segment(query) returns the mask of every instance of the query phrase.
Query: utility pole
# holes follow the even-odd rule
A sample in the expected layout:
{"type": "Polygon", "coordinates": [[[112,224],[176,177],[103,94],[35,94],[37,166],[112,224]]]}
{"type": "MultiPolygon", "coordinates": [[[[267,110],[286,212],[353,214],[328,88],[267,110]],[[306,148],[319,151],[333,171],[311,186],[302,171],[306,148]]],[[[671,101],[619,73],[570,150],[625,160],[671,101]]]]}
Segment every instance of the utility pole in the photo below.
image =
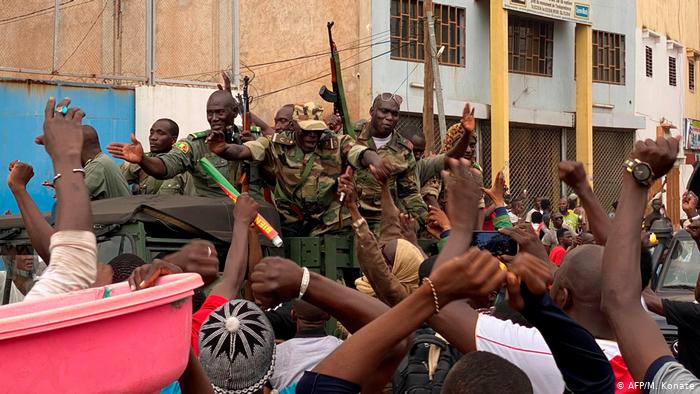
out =
{"type": "Polygon", "coordinates": [[[425,0],[423,4],[423,13],[424,17],[423,22],[424,64],[424,91],[422,119],[423,131],[426,142],[425,152],[437,153],[440,149],[440,139],[436,137],[434,127],[433,93],[434,79],[432,61],[432,53],[430,41],[430,27],[428,15],[432,15],[432,0],[425,0]]]}
{"type": "Polygon", "coordinates": [[[435,86],[435,91],[438,113],[438,120],[440,131],[440,139],[439,141],[435,136],[437,149],[441,146],[441,141],[444,140],[446,133],[446,124],[443,99],[443,95],[441,81],[438,59],[442,52],[442,48],[438,51],[436,47],[436,42],[432,4],[432,1],[427,1],[424,3],[430,3],[430,7],[426,11],[425,15],[428,23],[430,47],[430,55],[434,78],[435,86]]]}

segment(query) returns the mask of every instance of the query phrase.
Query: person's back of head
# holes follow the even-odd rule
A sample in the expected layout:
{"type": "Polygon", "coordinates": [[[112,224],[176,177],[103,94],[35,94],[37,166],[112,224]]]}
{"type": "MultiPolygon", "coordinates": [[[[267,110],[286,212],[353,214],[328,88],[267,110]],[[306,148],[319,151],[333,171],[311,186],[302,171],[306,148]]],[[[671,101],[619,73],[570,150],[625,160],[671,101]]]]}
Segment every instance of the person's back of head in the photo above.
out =
{"type": "Polygon", "coordinates": [[[118,283],[127,280],[133,271],[140,266],[147,263],[135,254],[126,253],[117,256],[107,263],[112,267],[113,272],[112,283],[118,283]]]}
{"type": "Polygon", "coordinates": [[[323,326],[330,318],[329,314],[313,305],[305,301],[297,299],[293,301],[293,310],[292,317],[297,321],[297,325],[301,324],[310,324],[323,326]]]}
{"type": "Polygon", "coordinates": [[[532,213],[531,218],[531,222],[535,224],[537,224],[542,223],[543,219],[543,217],[542,213],[536,211],[532,213]]]}
{"type": "Polygon", "coordinates": [[[251,301],[236,299],[225,304],[213,311],[202,325],[199,334],[200,362],[216,393],[243,393],[250,394],[262,391],[274,371],[275,353],[274,333],[270,322],[260,308],[251,301]]]}
{"type": "Polygon", "coordinates": [[[561,242],[561,241],[566,235],[566,234],[569,230],[565,228],[561,228],[556,230],[557,239],[561,242]]]}
{"type": "Polygon", "coordinates": [[[547,211],[551,210],[551,202],[549,199],[543,198],[542,200],[541,198],[540,206],[543,211],[547,211]]]}
{"type": "Polygon", "coordinates": [[[481,394],[500,393],[520,393],[525,394],[534,392],[530,380],[522,370],[510,362],[492,353],[481,351],[476,351],[464,355],[452,368],[447,376],[442,389],[443,394],[464,394],[477,393],[481,394]]]}

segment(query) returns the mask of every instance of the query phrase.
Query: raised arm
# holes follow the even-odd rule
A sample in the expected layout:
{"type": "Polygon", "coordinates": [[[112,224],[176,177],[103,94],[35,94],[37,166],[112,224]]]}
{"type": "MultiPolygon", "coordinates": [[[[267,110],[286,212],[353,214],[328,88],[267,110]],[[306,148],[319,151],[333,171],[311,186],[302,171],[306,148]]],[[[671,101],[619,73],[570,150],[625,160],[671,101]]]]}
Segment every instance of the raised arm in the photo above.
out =
{"type": "MultiPolygon", "coordinates": [[[[367,376],[376,375],[381,366],[383,356],[408,336],[430,316],[441,312],[441,308],[456,299],[483,296],[501,284],[505,278],[505,273],[498,268],[498,261],[488,253],[473,249],[467,254],[451,261],[433,272],[428,280],[413,293],[395,307],[382,315],[349,338],[331,354],[318,364],[314,371],[320,374],[332,376],[361,385],[364,392],[369,388],[365,385],[367,376]]],[[[384,377],[386,383],[391,375],[384,377]]]]}
{"type": "MultiPolygon", "coordinates": [[[[642,382],[645,378],[645,374],[653,362],[663,356],[670,356],[670,352],[663,337],[652,319],[642,307],[640,301],[642,289],[639,264],[641,244],[639,232],[647,197],[648,187],[637,182],[630,173],[624,172],[620,203],[613,224],[615,231],[609,233],[603,257],[602,300],[602,310],[606,315],[614,331],[623,357],[635,381],[642,382]]],[[[631,156],[648,165],[656,178],[663,176],[673,167],[678,151],[678,139],[667,140],[661,137],[655,141],[649,140],[637,142],[631,156]]]]}
{"type": "Polygon", "coordinates": [[[587,179],[586,173],[583,164],[579,162],[566,161],[559,164],[559,178],[572,188],[579,197],[586,214],[591,232],[600,244],[604,244],[607,240],[608,233],[611,223],[609,218],[593,191],[587,179]]]}
{"type": "Polygon", "coordinates": [[[8,185],[18,205],[24,224],[32,245],[34,249],[47,265],[50,261],[50,239],[55,231],[42,215],[34,201],[26,190],[26,185],[34,175],[32,166],[18,161],[14,161],[10,163],[8,181],[8,185]]]}
{"type": "MultiPolygon", "coordinates": [[[[458,141],[446,154],[446,156],[456,159],[463,158],[471,142],[471,137],[475,134],[476,122],[474,115],[474,108],[470,107],[469,103],[466,103],[463,110],[463,114],[460,120],[460,125],[465,131],[458,141]]],[[[449,166],[445,163],[445,169],[449,166]]]]}
{"type": "MultiPolygon", "coordinates": [[[[231,161],[250,160],[254,159],[252,151],[246,145],[234,144],[229,144],[225,142],[225,138],[223,132],[213,131],[212,132],[205,141],[212,152],[225,159],[231,161]]],[[[252,143],[256,143],[256,141],[252,141],[252,143]]]]}
{"type": "Polygon", "coordinates": [[[552,284],[553,276],[549,262],[527,253],[519,253],[509,266],[507,277],[509,302],[512,308],[521,312],[525,318],[539,330],[548,346],[570,392],[608,393],[614,391],[615,378],[610,363],[593,336],[565,313],[562,309],[557,306],[547,293],[548,285],[552,284]]]}
{"type": "Polygon", "coordinates": [[[156,157],[148,157],[144,155],[144,150],[142,145],[136,138],[134,134],[131,134],[131,144],[113,142],[106,146],[108,152],[115,158],[124,160],[131,163],[138,164],[145,173],[161,180],[166,174],[166,167],[162,160],[156,157]]]}
{"type": "Polygon", "coordinates": [[[210,294],[211,295],[217,295],[228,299],[232,299],[239,295],[243,282],[247,268],[248,252],[248,228],[251,222],[255,219],[259,206],[247,193],[243,193],[239,197],[235,205],[233,213],[234,227],[233,235],[227,256],[223,276],[221,280],[215,285],[210,294]]]}
{"type": "MultiPolygon", "coordinates": [[[[81,122],[85,114],[78,108],[72,108],[64,115],[56,109],[55,99],[49,98],[45,109],[44,134],[36,139],[36,143],[43,144],[52,161],[56,176],[55,185],[57,206],[56,233],[51,236],[51,263],[24,300],[30,300],[87,288],[93,284],[97,276],[96,263],[96,241],[92,226],[91,208],[81,166],[81,156],[83,137],[81,122]]],[[[59,107],[67,107],[71,100],[65,99],[59,103],[59,107]]]]}
{"type": "MultiPolygon", "coordinates": [[[[339,192],[345,193],[345,204],[350,212],[353,223],[352,227],[355,234],[354,243],[359,264],[362,272],[379,299],[390,306],[396,305],[409,294],[408,290],[392,273],[385,260],[379,244],[360,213],[356,197],[356,191],[350,175],[342,175],[339,179],[339,192]]],[[[395,214],[398,216],[398,209],[395,214]]]]}

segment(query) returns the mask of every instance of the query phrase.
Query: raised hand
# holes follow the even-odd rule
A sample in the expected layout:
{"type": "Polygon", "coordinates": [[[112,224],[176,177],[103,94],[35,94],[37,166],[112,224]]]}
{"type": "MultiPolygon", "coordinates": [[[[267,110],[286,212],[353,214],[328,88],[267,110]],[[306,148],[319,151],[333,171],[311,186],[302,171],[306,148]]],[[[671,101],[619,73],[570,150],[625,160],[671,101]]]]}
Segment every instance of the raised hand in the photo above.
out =
{"type": "Polygon", "coordinates": [[[521,295],[521,283],[525,283],[529,291],[535,295],[543,295],[547,291],[548,287],[553,281],[553,274],[550,268],[551,264],[527,253],[519,253],[508,266],[509,270],[507,277],[507,288],[509,296],[509,303],[512,308],[519,311],[525,308],[525,303],[521,295]]]}
{"type": "Polygon", "coordinates": [[[501,233],[507,235],[517,242],[520,248],[520,251],[528,253],[542,259],[546,260],[548,259],[548,255],[543,245],[530,223],[526,222],[519,222],[511,228],[503,228],[498,231],[501,233]]]}
{"type": "MultiPolygon", "coordinates": [[[[260,207],[258,203],[247,193],[242,193],[238,198],[236,203],[234,207],[233,213],[234,221],[244,224],[242,228],[245,228],[251,224],[255,219],[258,213],[260,207]]],[[[239,229],[235,230],[239,232],[239,229]]]]}
{"type": "Polygon", "coordinates": [[[490,197],[496,207],[505,207],[505,195],[507,188],[504,175],[503,170],[498,172],[496,179],[491,188],[488,189],[482,188],[482,191],[490,197]]]}
{"type": "Polygon", "coordinates": [[[399,220],[401,235],[404,239],[410,242],[415,245],[418,245],[418,237],[416,233],[416,227],[415,220],[410,214],[406,213],[399,213],[399,220]]]}
{"type": "Polygon", "coordinates": [[[254,298],[265,307],[272,307],[289,300],[297,297],[299,293],[303,274],[302,268],[292,261],[281,257],[268,257],[263,259],[256,265],[255,269],[250,276],[254,298]]]}
{"type": "Polygon", "coordinates": [[[343,202],[346,207],[351,208],[355,208],[357,205],[357,193],[352,175],[346,171],[346,172],[338,178],[338,194],[344,194],[344,198],[343,202]]]}
{"type": "Polygon", "coordinates": [[[168,262],[164,260],[156,259],[153,263],[141,265],[133,271],[128,280],[129,286],[132,291],[148,288],[154,286],[158,278],[162,276],[179,273],[183,272],[181,268],[174,264],[168,262]]]}
{"type": "Polygon", "coordinates": [[[426,226],[431,235],[437,239],[440,239],[440,236],[443,232],[451,229],[450,221],[444,211],[437,207],[433,206],[429,206],[429,213],[426,222],[426,226]]]}
{"type": "Polygon", "coordinates": [[[481,251],[477,248],[471,248],[463,255],[456,257],[437,267],[430,277],[436,290],[439,304],[444,305],[448,302],[459,299],[484,297],[488,295],[505,281],[506,273],[499,266],[499,261],[488,252],[481,251]]]}
{"type": "Polygon", "coordinates": [[[132,132],[131,137],[132,144],[118,143],[110,143],[107,147],[107,151],[116,158],[124,160],[128,162],[138,164],[142,162],[144,157],[144,150],[142,144],[138,141],[132,132]]]}
{"type": "Polygon", "coordinates": [[[476,124],[476,120],[474,116],[474,108],[471,108],[469,103],[466,103],[464,107],[462,116],[460,120],[461,127],[466,131],[471,134],[473,134],[475,130],[476,124]]]}
{"type": "Polygon", "coordinates": [[[583,163],[579,162],[569,161],[564,161],[559,163],[558,167],[559,175],[560,180],[561,180],[574,189],[578,190],[587,183],[586,174],[585,169],[583,163]]]}
{"type": "MultiPolygon", "coordinates": [[[[70,108],[65,115],[58,111],[55,103],[55,99],[52,96],[47,102],[45,109],[45,118],[43,126],[44,134],[35,139],[36,143],[44,146],[48,154],[54,161],[63,158],[79,159],[82,149],[83,135],[81,123],[85,113],[76,107],[70,108]]],[[[70,103],[70,98],[64,98],[58,105],[59,108],[67,107],[70,103]]]]}
{"type": "Polygon", "coordinates": [[[224,133],[222,131],[218,131],[212,130],[211,134],[205,139],[205,144],[206,142],[210,151],[220,156],[226,150],[227,146],[224,133]]]}
{"type": "Polygon", "coordinates": [[[229,92],[231,92],[231,81],[226,72],[225,71],[221,71],[221,75],[224,82],[223,88],[221,84],[217,84],[218,91],[219,90],[225,90],[229,92]]]}
{"type": "Polygon", "coordinates": [[[458,160],[450,158],[448,161],[450,171],[442,171],[443,182],[447,190],[447,212],[453,229],[462,229],[469,228],[474,223],[477,212],[478,203],[481,197],[481,190],[483,186],[480,181],[480,176],[477,170],[471,167],[471,163],[465,159],[458,160]]]}
{"type": "Polygon", "coordinates": [[[17,190],[25,188],[28,183],[34,175],[33,169],[31,165],[16,160],[11,162],[9,166],[8,185],[11,190],[17,190]]]}
{"type": "Polygon", "coordinates": [[[166,261],[175,265],[185,272],[197,273],[201,275],[205,283],[209,283],[216,279],[218,273],[219,263],[216,248],[212,242],[204,240],[192,240],[178,251],[163,258],[166,261]]]}
{"type": "Polygon", "coordinates": [[[638,141],[632,153],[632,157],[649,164],[654,175],[655,180],[667,174],[673,167],[678,154],[679,144],[678,138],[667,139],[663,137],[658,137],[655,141],[648,139],[644,141],[638,141]]]}

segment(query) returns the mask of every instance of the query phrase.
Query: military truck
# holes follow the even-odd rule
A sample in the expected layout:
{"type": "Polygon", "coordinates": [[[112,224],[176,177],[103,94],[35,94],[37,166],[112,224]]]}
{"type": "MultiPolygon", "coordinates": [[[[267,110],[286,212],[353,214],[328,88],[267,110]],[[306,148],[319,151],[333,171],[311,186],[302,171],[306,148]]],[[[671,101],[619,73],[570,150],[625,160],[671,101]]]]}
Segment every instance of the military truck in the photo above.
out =
{"type": "MultiPolygon", "coordinates": [[[[149,262],[158,255],[172,253],[193,239],[204,239],[213,242],[217,250],[222,272],[234,227],[232,202],[226,198],[212,198],[181,196],[132,196],[91,202],[94,227],[98,245],[98,261],[106,263],[122,253],[132,253],[149,262]]],[[[284,238],[284,248],[277,248],[263,235],[259,234],[264,256],[285,256],[308,268],[333,279],[350,282],[360,275],[354,252],[352,238],[335,236],[284,238]]],[[[8,246],[32,247],[21,216],[0,216],[0,250],[6,250],[8,246]]],[[[275,229],[280,230],[280,220],[275,208],[269,205],[263,205],[260,212],[275,229]]],[[[46,214],[47,221],[51,215],[46,214]]]]}

